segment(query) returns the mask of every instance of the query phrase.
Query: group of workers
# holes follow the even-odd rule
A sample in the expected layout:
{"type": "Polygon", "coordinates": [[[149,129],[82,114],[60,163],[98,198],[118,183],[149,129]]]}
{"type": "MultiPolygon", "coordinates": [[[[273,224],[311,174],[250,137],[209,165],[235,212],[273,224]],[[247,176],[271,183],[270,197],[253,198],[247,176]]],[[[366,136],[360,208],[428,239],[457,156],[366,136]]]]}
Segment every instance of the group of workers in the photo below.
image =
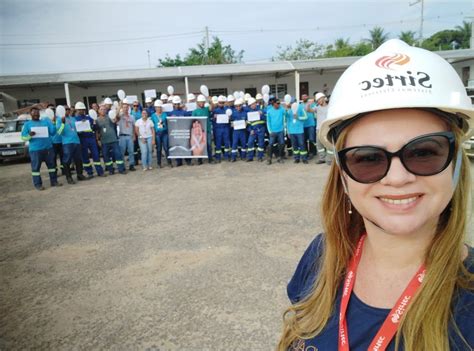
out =
{"type": "MultiPolygon", "coordinates": [[[[236,98],[232,95],[208,97],[201,95],[188,94],[186,106],[178,95],[170,96],[163,94],[157,100],[147,97],[143,106],[137,101],[130,101],[126,97],[117,104],[107,97],[100,105],[93,103],[88,113],[84,103],[78,102],[71,108],[65,105],[63,114],[55,113],[53,118],[40,118],[40,106],[31,106],[31,119],[24,124],[21,138],[29,143],[33,183],[36,189],[44,190],[40,174],[41,163],[46,162],[52,186],[61,186],[57,174],[59,167],[69,184],[75,184],[72,174],[74,167],[78,182],[94,178],[94,169],[98,177],[115,174],[116,168],[120,174],[127,174],[125,159],[128,154],[128,171],[134,171],[140,160],[144,171],[152,169],[152,151],[156,147],[158,168],[162,167],[162,152],[166,156],[168,167],[174,167],[170,157],[167,117],[199,116],[207,118],[207,158],[209,163],[220,163],[223,159],[234,163],[239,158],[251,162],[255,158],[262,163],[267,148],[267,163],[271,165],[274,154],[280,164],[286,156],[293,156],[294,162],[308,164],[308,160],[317,156],[316,163],[331,163],[333,153],[316,140],[317,128],[326,117],[328,100],[324,94],[317,92],[312,100],[308,95],[302,95],[300,102],[291,101],[287,95],[282,103],[277,97],[270,97],[266,103],[260,93],[253,97],[248,94],[243,98],[236,98]],[[100,149],[103,157],[104,168],[100,159],[100,149]],[[185,108],[194,105],[193,110],[185,108]],[[57,167],[57,157],[61,166],[57,167]]],[[[183,161],[192,166],[192,158],[176,158],[176,166],[181,166],[183,161]]],[[[198,158],[198,164],[203,164],[203,158],[198,158]]],[[[49,109],[55,110],[55,106],[49,105],[49,109]]]]}

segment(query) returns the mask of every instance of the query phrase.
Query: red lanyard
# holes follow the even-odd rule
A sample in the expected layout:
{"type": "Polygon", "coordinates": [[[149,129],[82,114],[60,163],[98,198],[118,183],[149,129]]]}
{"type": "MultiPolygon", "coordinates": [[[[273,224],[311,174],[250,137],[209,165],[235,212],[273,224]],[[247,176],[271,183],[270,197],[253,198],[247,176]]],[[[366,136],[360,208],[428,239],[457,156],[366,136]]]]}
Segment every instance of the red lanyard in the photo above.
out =
{"type": "MultiPolygon", "coordinates": [[[[369,346],[368,350],[373,351],[381,351],[385,350],[397,331],[399,322],[411,301],[415,293],[422,283],[425,273],[425,266],[422,264],[392,309],[369,346]]],[[[346,313],[355,280],[357,268],[361,258],[363,244],[366,236],[364,233],[359,240],[355,253],[349,264],[343,287],[343,292],[341,302],[339,320],[339,351],[349,351],[349,339],[347,326],[346,313]]]]}

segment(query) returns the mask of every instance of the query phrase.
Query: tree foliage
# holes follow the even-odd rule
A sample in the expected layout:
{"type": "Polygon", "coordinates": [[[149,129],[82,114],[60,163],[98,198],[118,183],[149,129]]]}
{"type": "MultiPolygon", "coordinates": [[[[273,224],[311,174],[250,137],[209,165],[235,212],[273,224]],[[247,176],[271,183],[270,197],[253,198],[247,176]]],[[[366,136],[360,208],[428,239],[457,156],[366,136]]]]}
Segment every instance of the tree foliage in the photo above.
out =
{"type": "Polygon", "coordinates": [[[381,45],[388,39],[389,35],[388,33],[385,33],[383,28],[377,26],[370,30],[369,29],[370,38],[366,40],[371,44],[373,49],[375,50],[376,49],[381,45]]]}
{"type": "Polygon", "coordinates": [[[402,31],[399,36],[399,39],[412,46],[416,44],[416,32],[414,31],[402,31]]]}
{"type": "Polygon", "coordinates": [[[194,48],[190,48],[188,54],[183,58],[178,54],[174,59],[168,55],[163,59],[159,59],[159,66],[164,67],[197,65],[216,64],[223,64],[240,63],[242,60],[244,52],[243,50],[237,52],[229,45],[224,45],[221,39],[217,37],[213,37],[213,41],[207,50],[204,40],[194,48]]]}
{"type": "Polygon", "coordinates": [[[320,56],[324,50],[323,46],[311,41],[307,39],[298,39],[294,48],[291,46],[283,47],[279,46],[277,52],[277,56],[273,59],[277,61],[290,60],[302,60],[313,59],[320,56]]]}

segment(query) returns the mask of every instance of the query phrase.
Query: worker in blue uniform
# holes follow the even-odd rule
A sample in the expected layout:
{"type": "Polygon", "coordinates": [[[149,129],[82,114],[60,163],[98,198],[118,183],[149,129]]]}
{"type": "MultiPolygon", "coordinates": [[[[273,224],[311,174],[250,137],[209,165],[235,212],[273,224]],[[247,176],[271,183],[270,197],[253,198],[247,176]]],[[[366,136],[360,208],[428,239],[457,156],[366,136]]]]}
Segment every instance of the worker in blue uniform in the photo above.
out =
{"type": "Polygon", "coordinates": [[[64,171],[68,184],[75,184],[71,172],[71,163],[74,162],[78,181],[88,180],[83,174],[82,149],[80,139],[77,132],[75,123],[76,119],[68,114],[63,117],[57,117],[56,122],[57,133],[61,136],[63,152],[62,162],[64,166],[64,171]]]}
{"type": "Polygon", "coordinates": [[[215,157],[217,162],[220,163],[222,154],[222,147],[224,147],[224,158],[230,161],[229,153],[231,149],[230,148],[230,122],[218,122],[217,117],[219,115],[225,115],[227,110],[231,110],[225,106],[226,101],[226,97],[222,95],[218,97],[217,105],[213,111],[214,132],[215,144],[215,150],[216,154],[215,157]]]}
{"type": "Polygon", "coordinates": [[[285,122],[287,133],[291,141],[291,144],[293,148],[293,155],[295,163],[299,163],[301,158],[304,164],[308,164],[308,154],[304,142],[304,120],[296,114],[298,113],[294,114],[290,107],[291,103],[285,104],[286,116],[285,122]]]}
{"type": "Polygon", "coordinates": [[[25,141],[29,141],[29,154],[31,162],[33,185],[38,190],[44,190],[40,173],[41,164],[45,162],[48,168],[51,187],[63,185],[59,181],[58,183],[54,156],[55,156],[52,144],[52,137],[56,132],[56,128],[49,118],[42,119],[40,120],[39,106],[35,105],[30,109],[31,118],[33,119],[24,123],[21,133],[21,139],[25,141]]]}
{"type": "Polygon", "coordinates": [[[163,102],[157,99],[154,103],[155,112],[151,115],[151,119],[154,125],[155,131],[156,144],[157,156],[157,163],[159,168],[162,168],[161,159],[162,161],[162,152],[164,150],[167,161],[168,166],[172,168],[172,163],[169,158],[169,140],[167,124],[167,113],[163,111],[163,102]]]}
{"type": "MultiPolygon", "coordinates": [[[[169,114],[170,117],[184,117],[188,115],[187,111],[184,110],[182,105],[182,101],[180,97],[176,95],[172,99],[173,109],[169,114]]],[[[177,158],[176,161],[176,166],[178,167],[182,166],[182,158],[177,158]]],[[[184,158],[185,161],[187,165],[192,166],[192,159],[188,158],[184,158]]]]}
{"type": "Polygon", "coordinates": [[[247,119],[247,112],[243,108],[243,100],[239,98],[235,100],[234,105],[235,106],[230,117],[232,124],[233,130],[231,158],[231,162],[236,162],[236,159],[238,151],[238,145],[241,148],[240,155],[241,160],[246,158],[247,140],[247,127],[246,123],[247,119]],[[237,123],[242,123],[244,126],[237,126],[237,123]],[[243,122],[237,122],[239,121],[245,121],[243,122]]]}
{"type": "Polygon", "coordinates": [[[249,127],[249,133],[247,145],[247,162],[252,162],[254,157],[255,149],[255,141],[257,141],[257,158],[259,162],[263,161],[265,142],[265,135],[266,113],[263,112],[260,107],[257,103],[256,99],[250,98],[248,101],[248,106],[245,110],[247,115],[247,121],[248,119],[248,114],[254,112],[258,112],[259,116],[259,120],[248,121],[249,127]]]}
{"type": "MultiPolygon", "coordinates": [[[[94,166],[98,176],[102,177],[105,176],[103,168],[100,160],[98,148],[96,140],[96,124],[94,120],[89,116],[85,114],[85,106],[82,102],[78,102],[75,104],[75,108],[78,114],[75,118],[76,118],[76,122],[83,123],[88,129],[78,132],[81,144],[82,154],[83,166],[87,173],[89,178],[93,178],[93,172],[92,163],[90,162],[89,153],[90,152],[92,157],[94,166]]],[[[76,124],[76,130],[79,129],[76,124]]]]}
{"type": "Polygon", "coordinates": [[[305,144],[307,148],[308,153],[312,158],[316,153],[316,122],[314,112],[315,105],[311,106],[312,102],[308,100],[308,95],[304,94],[302,96],[302,101],[298,107],[298,117],[304,119],[304,124],[305,144]]]}
{"type": "Polygon", "coordinates": [[[287,113],[285,109],[280,106],[280,100],[276,98],[273,101],[272,106],[267,109],[267,127],[269,134],[269,145],[268,158],[267,162],[269,165],[272,164],[272,145],[276,144],[278,152],[278,163],[283,163],[284,141],[284,120],[287,113]]]}

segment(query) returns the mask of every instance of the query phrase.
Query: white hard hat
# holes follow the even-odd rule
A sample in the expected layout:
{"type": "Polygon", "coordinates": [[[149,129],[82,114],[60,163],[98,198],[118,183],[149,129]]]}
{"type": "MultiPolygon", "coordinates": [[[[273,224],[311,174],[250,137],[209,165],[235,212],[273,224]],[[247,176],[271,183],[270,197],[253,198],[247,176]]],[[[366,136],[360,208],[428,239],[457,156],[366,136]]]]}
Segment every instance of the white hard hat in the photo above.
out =
{"type": "Polygon", "coordinates": [[[233,95],[228,95],[227,100],[227,102],[231,102],[235,101],[235,99],[233,95]]]}
{"type": "Polygon", "coordinates": [[[124,98],[122,101],[122,104],[126,104],[129,105],[131,103],[128,98],[124,98]]]}
{"type": "Polygon", "coordinates": [[[213,104],[216,104],[218,101],[218,97],[217,96],[213,96],[211,100],[213,104]]]}
{"type": "Polygon", "coordinates": [[[86,108],[84,103],[82,102],[77,102],[75,105],[75,109],[78,110],[82,109],[85,110],[86,108]]]}
{"type": "Polygon", "coordinates": [[[259,93],[257,94],[256,95],[256,99],[258,100],[262,100],[263,99],[263,95],[259,93]]]}
{"type": "Polygon", "coordinates": [[[174,96],[173,95],[169,95],[167,99],[168,102],[171,102],[173,100],[174,96]]]}
{"type": "Polygon", "coordinates": [[[256,99],[252,97],[250,98],[249,98],[247,103],[248,103],[249,106],[255,103],[256,103],[256,99]]]}
{"type": "Polygon", "coordinates": [[[317,101],[322,98],[325,97],[326,97],[326,95],[322,93],[318,92],[315,96],[315,100],[317,101]]]}
{"type": "Polygon", "coordinates": [[[244,103],[243,99],[239,98],[240,99],[236,99],[234,105],[242,105],[244,103]]]}
{"type": "Polygon", "coordinates": [[[189,93],[187,97],[188,101],[191,100],[195,100],[196,98],[196,97],[193,93],[189,93]]]}
{"type": "Polygon", "coordinates": [[[150,97],[146,97],[145,102],[146,103],[151,103],[152,102],[152,98],[150,97]]]}
{"type": "Polygon", "coordinates": [[[204,95],[200,94],[199,96],[198,94],[197,101],[198,102],[206,102],[206,97],[204,95]]]}
{"type": "Polygon", "coordinates": [[[113,104],[112,100],[110,99],[112,98],[106,97],[104,100],[104,104],[111,104],[109,105],[113,104]]]}
{"type": "Polygon", "coordinates": [[[412,47],[397,38],[387,41],[373,52],[361,58],[350,66],[342,75],[337,82],[331,95],[328,111],[327,118],[322,124],[319,133],[319,138],[326,147],[330,147],[332,138],[329,136],[333,131],[337,132],[336,126],[340,126],[342,121],[349,120],[362,113],[381,110],[404,108],[433,108],[453,114],[457,114],[463,123],[462,127],[465,135],[469,135],[474,125],[474,109],[463,84],[459,76],[452,66],[437,54],[423,49],[412,47]]]}
{"type": "Polygon", "coordinates": [[[251,98],[251,94],[247,93],[244,95],[245,102],[246,101],[250,98],[251,98]]]}
{"type": "Polygon", "coordinates": [[[161,100],[167,100],[168,99],[168,95],[164,94],[161,94],[160,99],[161,100]]]}
{"type": "Polygon", "coordinates": [[[181,98],[178,96],[173,96],[172,103],[175,104],[181,104],[181,98]]]}
{"type": "Polygon", "coordinates": [[[155,107],[161,107],[163,106],[163,102],[161,100],[157,99],[156,101],[155,99],[154,106],[155,107]]]}
{"type": "Polygon", "coordinates": [[[226,102],[226,97],[222,95],[220,95],[217,100],[219,102],[226,102]]]}

